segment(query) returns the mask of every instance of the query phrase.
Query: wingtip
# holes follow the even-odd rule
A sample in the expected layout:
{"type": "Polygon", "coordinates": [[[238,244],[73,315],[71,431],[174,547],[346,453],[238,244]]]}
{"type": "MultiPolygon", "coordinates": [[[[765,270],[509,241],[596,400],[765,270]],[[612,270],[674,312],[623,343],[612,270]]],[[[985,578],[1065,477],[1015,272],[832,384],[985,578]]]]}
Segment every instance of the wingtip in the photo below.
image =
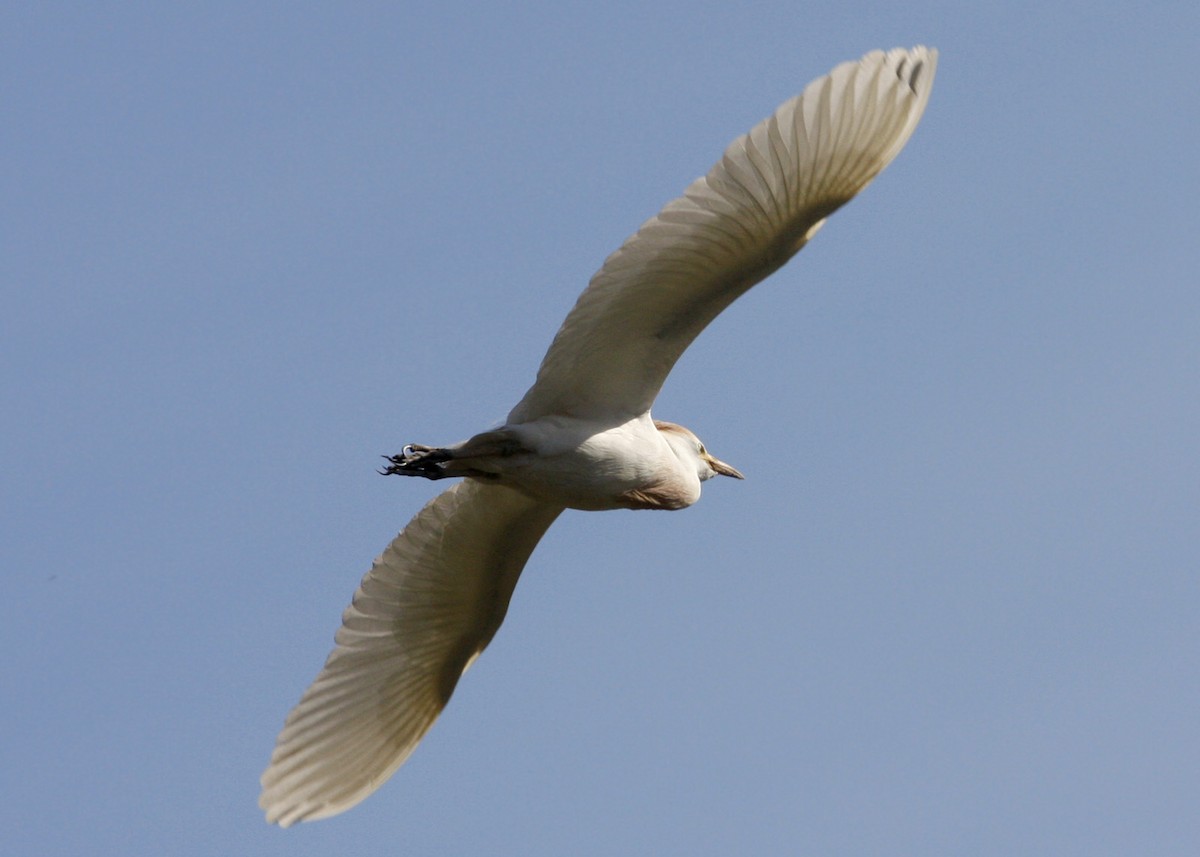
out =
{"type": "Polygon", "coordinates": [[[918,97],[926,97],[931,89],[937,66],[938,52],[936,48],[920,45],[909,48],[894,48],[886,53],[886,62],[895,69],[897,77],[906,84],[911,92],[918,97]]]}

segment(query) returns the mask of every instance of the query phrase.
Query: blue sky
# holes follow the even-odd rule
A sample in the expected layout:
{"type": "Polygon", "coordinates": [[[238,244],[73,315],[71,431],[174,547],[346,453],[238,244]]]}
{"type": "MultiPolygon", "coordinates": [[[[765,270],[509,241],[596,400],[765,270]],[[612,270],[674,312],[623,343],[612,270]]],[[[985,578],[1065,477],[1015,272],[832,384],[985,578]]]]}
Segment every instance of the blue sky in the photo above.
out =
{"type": "Polygon", "coordinates": [[[0,289],[0,439],[3,451],[0,625],[4,630],[0,850],[12,855],[411,854],[1193,854],[1200,839],[1200,469],[1199,84],[1193,65],[1200,15],[1194,3],[616,3],[597,4],[10,3],[0,15],[0,289]],[[504,626],[411,761],[367,803],[334,819],[280,831],[261,820],[256,783],[285,714],[320,666],[360,574],[437,486],[374,476],[379,457],[411,441],[454,441],[498,421],[525,390],[558,323],[601,260],[751,126],[816,76],[871,49],[919,43],[941,49],[938,79],[924,120],[900,158],[787,267],[728,310],[682,359],[654,411],[689,426],[749,479],[708,485],[700,504],[680,514],[566,513],[532,557],[504,626]]]}

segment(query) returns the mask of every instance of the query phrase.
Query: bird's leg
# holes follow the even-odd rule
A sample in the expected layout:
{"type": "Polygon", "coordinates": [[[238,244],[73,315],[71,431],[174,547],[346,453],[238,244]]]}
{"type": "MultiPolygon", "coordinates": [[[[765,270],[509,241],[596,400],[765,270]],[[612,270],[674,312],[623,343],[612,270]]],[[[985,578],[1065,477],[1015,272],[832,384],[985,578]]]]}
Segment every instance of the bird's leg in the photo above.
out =
{"type": "Polygon", "coordinates": [[[444,464],[451,456],[450,450],[417,444],[407,444],[399,455],[383,456],[390,464],[379,472],[383,475],[399,475],[418,476],[430,479],[444,478],[453,474],[445,472],[444,464]]]}
{"type": "Polygon", "coordinates": [[[399,455],[383,456],[390,463],[385,469],[378,471],[383,475],[397,475],[418,476],[433,480],[449,477],[460,476],[493,480],[499,478],[499,473],[485,466],[491,461],[529,452],[516,438],[510,430],[498,429],[477,435],[464,442],[450,447],[438,448],[417,444],[407,444],[399,455]]]}

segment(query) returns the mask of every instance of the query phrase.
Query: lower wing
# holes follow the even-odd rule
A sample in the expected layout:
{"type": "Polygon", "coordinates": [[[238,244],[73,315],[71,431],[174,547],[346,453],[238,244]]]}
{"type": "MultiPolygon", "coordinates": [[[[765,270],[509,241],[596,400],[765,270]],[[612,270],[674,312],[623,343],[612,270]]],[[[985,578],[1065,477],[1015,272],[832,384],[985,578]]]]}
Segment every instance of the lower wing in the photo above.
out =
{"type": "Polygon", "coordinates": [[[519,575],[538,541],[562,510],[503,487],[466,479],[438,495],[407,525],[368,571],[347,610],[324,668],[289,715],[263,777],[260,804],[270,821],[285,825],[339,814],[367,797],[404,762],[443,709],[462,674],[489,643],[502,622],[519,575]]]}

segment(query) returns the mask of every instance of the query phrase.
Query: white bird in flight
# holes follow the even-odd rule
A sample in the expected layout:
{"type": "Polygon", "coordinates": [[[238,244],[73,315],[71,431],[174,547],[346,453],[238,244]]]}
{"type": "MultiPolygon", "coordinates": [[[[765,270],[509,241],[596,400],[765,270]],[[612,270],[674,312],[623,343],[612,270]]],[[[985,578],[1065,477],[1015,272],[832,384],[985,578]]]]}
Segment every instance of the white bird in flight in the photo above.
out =
{"type": "Polygon", "coordinates": [[[320,673],[288,716],[262,780],[260,803],[269,821],[285,825],[339,814],[370,795],[406,760],[448,701],[460,677],[490,642],[503,620],[519,574],[540,538],[564,509],[681,509],[699,500],[701,483],[716,475],[743,478],[737,470],[712,456],[691,430],[651,418],[650,407],[675,362],[696,336],[731,302],[788,261],[820,228],[828,216],[862,190],[901,150],[924,112],[934,78],[937,51],[919,47],[874,53],[836,67],[728,147],[720,161],[609,256],[566,318],[547,352],[533,385],[501,426],[445,448],[410,445],[389,460],[385,473],[430,478],[465,477],[429,502],[372,565],[343,615],[333,650],[320,673]]]}

